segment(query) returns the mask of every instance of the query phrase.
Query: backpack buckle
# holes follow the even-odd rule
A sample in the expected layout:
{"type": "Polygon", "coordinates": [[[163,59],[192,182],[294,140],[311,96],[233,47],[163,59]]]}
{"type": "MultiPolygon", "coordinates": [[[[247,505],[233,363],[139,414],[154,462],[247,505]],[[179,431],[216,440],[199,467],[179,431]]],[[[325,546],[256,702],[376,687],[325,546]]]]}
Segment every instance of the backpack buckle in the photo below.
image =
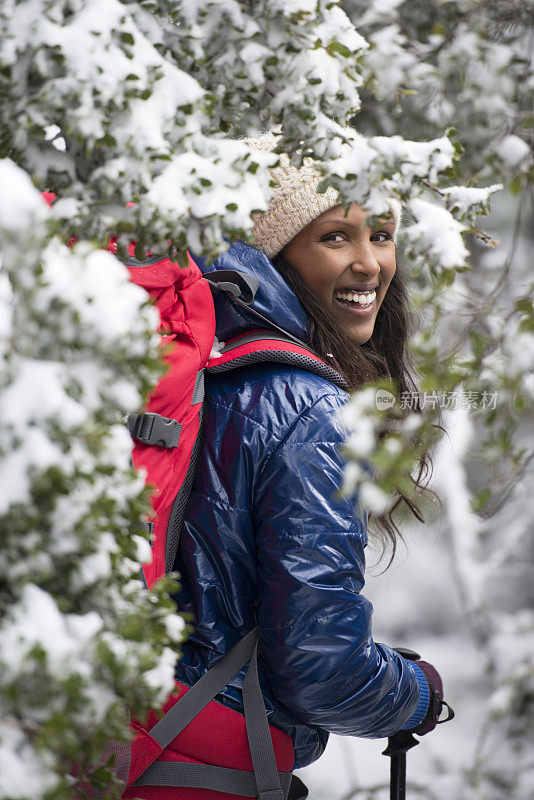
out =
{"type": "Polygon", "coordinates": [[[127,426],[131,436],[145,444],[160,446],[167,448],[172,448],[177,446],[179,441],[182,425],[172,418],[166,418],[158,414],[148,412],[132,413],[127,417],[127,426]]]}

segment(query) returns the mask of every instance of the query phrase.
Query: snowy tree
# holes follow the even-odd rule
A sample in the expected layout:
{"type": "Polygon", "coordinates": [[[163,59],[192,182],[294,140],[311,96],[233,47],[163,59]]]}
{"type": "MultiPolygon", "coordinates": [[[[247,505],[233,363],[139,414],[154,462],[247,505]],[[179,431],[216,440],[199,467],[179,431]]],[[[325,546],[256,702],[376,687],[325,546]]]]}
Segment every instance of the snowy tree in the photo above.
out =
{"type": "Polygon", "coordinates": [[[50,210],[26,173],[9,159],[0,161],[2,268],[0,275],[0,352],[2,360],[0,412],[1,533],[0,718],[0,797],[70,797],[78,785],[106,786],[111,779],[108,764],[99,758],[107,739],[125,740],[129,712],[138,715],[151,705],[161,703],[173,687],[174,661],[185,623],[175,613],[163,583],[149,594],[137,578],[141,563],[150,557],[148,542],[135,531],[148,508],[143,478],[129,470],[131,442],[123,422],[124,414],[139,407],[143,394],[160,372],[153,313],[142,290],[130,283],[125,268],[111,255],[84,241],[69,248],[50,234],[50,210]]]}
{"type": "MultiPolygon", "coordinates": [[[[476,196],[475,183],[501,183],[504,188],[484,229],[496,240],[494,249],[484,246],[485,233],[475,224],[468,240],[470,270],[448,277],[444,293],[435,297],[423,275],[414,269],[410,231],[400,265],[413,277],[414,299],[421,311],[422,329],[415,339],[429,404],[441,403],[453,454],[451,459],[446,442],[438,453],[448,467],[437,466],[434,487],[442,501],[441,530],[462,610],[467,649],[477,652],[477,686],[473,692],[481,706],[473,758],[462,773],[442,752],[435,762],[436,797],[441,797],[439,778],[444,778],[443,795],[465,798],[522,798],[532,796],[532,734],[534,726],[532,695],[534,687],[532,591],[526,577],[533,563],[531,535],[533,520],[527,500],[534,486],[532,435],[532,375],[534,367],[531,253],[534,211],[532,189],[533,120],[530,100],[534,83],[532,3],[457,1],[364,3],[359,0],[346,0],[344,8],[370,46],[363,59],[364,92],[356,126],[367,136],[438,136],[446,125],[454,127],[453,140],[462,144],[462,157],[455,164],[450,183],[467,183],[466,188],[426,186],[450,208],[461,207],[464,198],[476,196]]],[[[436,215],[435,240],[446,243],[446,225],[436,215]]],[[[353,399],[353,409],[361,415],[372,398],[353,399]]],[[[354,413],[350,416],[355,432],[361,424],[354,413]]],[[[458,626],[458,618],[451,612],[448,623],[458,626]]],[[[410,208],[417,224],[417,206],[410,208]]]]}
{"type": "MultiPolygon", "coordinates": [[[[2,360],[0,451],[4,489],[0,515],[3,537],[1,582],[6,601],[0,619],[2,714],[0,756],[11,766],[0,778],[0,798],[68,798],[74,790],[63,766],[76,761],[84,779],[93,768],[93,780],[105,784],[110,776],[98,768],[103,742],[126,737],[126,707],[136,714],[161,700],[172,682],[172,663],[181,634],[163,584],[153,593],[143,592],[134,577],[147,543],[130,533],[147,507],[141,480],[129,470],[129,441],[120,421],[139,404],[159,373],[154,315],[116,257],[103,251],[112,235],[117,237],[119,257],[133,238],[139,254],[166,249],[181,260],[187,247],[212,259],[234,239],[250,237],[253,211],[266,209],[270,188],[267,168],[276,158],[252,150],[242,137],[270,127],[280,130],[279,152],[288,150],[297,164],[308,155],[345,202],[357,201],[379,215],[392,195],[402,199],[408,217],[403,232],[404,259],[409,266],[415,304],[427,311],[427,324],[414,342],[425,392],[497,390],[523,406],[478,409],[488,427],[482,449],[506,466],[511,489],[530,461],[519,446],[521,418],[532,406],[533,392],[527,376],[534,318],[527,288],[507,284],[507,304],[478,314],[484,330],[461,331],[447,320],[455,319],[460,293],[468,288],[469,236],[492,242],[476,223],[501,183],[524,192],[530,168],[525,97],[530,80],[524,12],[510,21],[474,2],[338,2],[331,0],[193,0],[182,3],[165,0],[5,0],[0,7],[1,304],[0,353],[2,360]],[[510,357],[515,331],[521,337],[521,364],[510,357]],[[58,195],[50,210],[39,195],[47,189],[58,195]]],[[[376,408],[374,389],[356,395],[346,417],[353,432],[347,487],[358,486],[379,511],[392,491],[405,489],[412,462],[432,437],[436,415],[431,406],[419,414],[400,413],[398,402],[387,417],[391,432],[372,453],[358,450],[358,429],[383,425],[384,412],[376,408]],[[363,456],[375,465],[375,487],[357,465],[363,456]]],[[[506,499],[484,484],[474,499],[479,514],[506,499]]]]}

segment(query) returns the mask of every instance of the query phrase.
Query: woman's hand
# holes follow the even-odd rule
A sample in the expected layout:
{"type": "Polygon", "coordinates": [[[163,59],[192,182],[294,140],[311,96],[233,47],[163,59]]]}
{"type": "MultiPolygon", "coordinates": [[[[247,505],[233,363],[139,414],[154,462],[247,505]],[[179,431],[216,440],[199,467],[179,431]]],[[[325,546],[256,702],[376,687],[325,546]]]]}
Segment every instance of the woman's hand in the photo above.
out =
{"type": "MultiPolygon", "coordinates": [[[[444,704],[443,697],[443,684],[442,679],[438,672],[432,664],[422,660],[416,660],[414,663],[421,669],[428,683],[430,697],[428,710],[422,722],[416,727],[409,731],[421,736],[433,731],[438,723],[442,708],[444,704]]],[[[447,705],[449,712],[447,719],[452,719],[454,713],[451,708],[447,705]]]]}

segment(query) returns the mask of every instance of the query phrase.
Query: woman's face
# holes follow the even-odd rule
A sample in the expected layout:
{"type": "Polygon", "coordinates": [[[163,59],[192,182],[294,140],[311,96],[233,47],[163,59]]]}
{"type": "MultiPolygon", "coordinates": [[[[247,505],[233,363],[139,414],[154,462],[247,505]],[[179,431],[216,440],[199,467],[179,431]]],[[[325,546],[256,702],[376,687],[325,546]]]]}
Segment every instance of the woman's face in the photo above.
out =
{"type": "Polygon", "coordinates": [[[381,220],[379,227],[371,228],[366,226],[367,213],[357,204],[353,202],[346,217],[342,205],[332,208],[315,219],[284,248],[283,253],[287,260],[339,320],[347,324],[360,345],[367,342],[372,335],[377,314],[396,269],[396,255],[393,237],[395,225],[393,220],[381,220]]]}

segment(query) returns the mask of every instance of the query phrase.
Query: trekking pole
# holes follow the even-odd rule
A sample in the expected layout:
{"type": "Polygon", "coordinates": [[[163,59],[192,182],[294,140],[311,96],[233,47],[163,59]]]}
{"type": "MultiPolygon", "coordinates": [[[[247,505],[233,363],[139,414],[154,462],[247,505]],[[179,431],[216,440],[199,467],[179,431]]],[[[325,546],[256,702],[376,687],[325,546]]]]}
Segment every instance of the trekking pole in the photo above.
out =
{"type": "Polygon", "coordinates": [[[406,731],[401,731],[388,738],[388,745],[382,754],[391,757],[390,772],[390,800],[405,800],[406,796],[406,752],[410,749],[419,744],[419,740],[415,738],[413,734],[406,731]]]}
{"type": "MultiPolygon", "coordinates": [[[[411,732],[402,730],[388,738],[388,746],[382,754],[391,757],[390,774],[390,800],[406,800],[406,752],[420,743],[411,732]]],[[[435,710],[435,720],[437,724],[451,720],[454,716],[454,710],[435,692],[431,702],[436,702],[438,706],[435,710]],[[438,720],[443,706],[448,709],[448,716],[443,720],[438,720]]],[[[397,652],[405,659],[415,661],[421,659],[418,653],[405,648],[395,648],[397,652]]]]}

